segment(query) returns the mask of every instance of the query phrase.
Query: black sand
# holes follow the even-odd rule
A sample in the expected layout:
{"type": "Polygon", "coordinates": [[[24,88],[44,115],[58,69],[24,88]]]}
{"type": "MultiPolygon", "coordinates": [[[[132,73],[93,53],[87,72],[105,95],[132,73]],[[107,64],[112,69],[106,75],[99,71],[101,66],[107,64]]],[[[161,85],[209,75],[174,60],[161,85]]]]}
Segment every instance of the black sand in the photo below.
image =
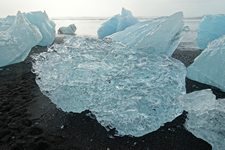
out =
{"type": "MultiPolygon", "coordinates": [[[[35,81],[35,76],[31,71],[32,65],[30,55],[24,62],[0,68],[0,150],[43,150],[47,149],[54,150],[84,150],[88,149],[93,150],[165,150],[211,150],[211,145],[201,139],[196,137],[185,129],[183,125],[186,117],[186,112],[171,122],[167,123],[156,131],[148,134],[139,138],[127,136],[121,137],[114,137],[113,135],[115,131],[112,130],[108,131],[97,122],[92,115],[87,117],[88,110],[79,114],[75,113],[66,113],[57,108],[48,98],[41,93],[35,81]]],[[[173,55],[173,57],[179,59],[187,66],[191,64],[196,56],[202,52],[196,49],[195,51],[182,49],[179,46],[173,55]]],[[[224,98],[225,94],[216,88],[193,81],[189,79],[186,79],[186,84],[187,92],[210,88],[214,91],[218,98],[224,98]]],[[[39,47],[37,46],[32,49],[31,54],[46,51],[47,47],[39,47]]],[[[63,37],[57,37],[55,42],[60,43],[63,37]]]]}

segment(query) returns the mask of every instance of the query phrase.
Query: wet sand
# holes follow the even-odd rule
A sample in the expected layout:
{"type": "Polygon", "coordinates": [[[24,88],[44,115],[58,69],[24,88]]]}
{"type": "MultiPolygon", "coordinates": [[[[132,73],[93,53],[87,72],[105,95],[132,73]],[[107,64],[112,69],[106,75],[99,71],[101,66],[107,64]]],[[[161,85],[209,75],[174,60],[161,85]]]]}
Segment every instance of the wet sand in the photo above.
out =
{"type": "MultiPolygon", "coordinates": [[[[196,137],[185,129],[183,125],[185,121],[186,116],[185,112],[180,116],[171,122],[167,123],[156,131],[150,133],[138,138],[129,136],[119,137],[114,137],[114,130],[108,131],[97,122],[92,115],[87,115],[89,111],[87,110],[81,113],[66,113],[56,107],[49,99],[41,93],[35,81],[35,74],[31,73],[32,61],[30,55],[48,50],[47,47],[36,46],[32,50],[27,59],[23,62],[0,68],[0,150],[6,150],[10,149],[15,150],[43,150],[47,149],[62,150],[84,150],[88,149],[93,150],[158,150],[210,150],[211,148],[210,144],[196,137]]],[[[178,47],[176,51],[174,52],[173,57],[182,61],[187,66],[191,64],[196,56],[197,56],[202,52],[199,50],[186,50],[178,47]]],[[[187,79],[186,80],[187,93],[197,90],[211,88],[218,98],[224,98],[225,94],[216,88],[187,79]]],[[[56,44],[62,42],[63,36],[57,36],[55,42],[56,44]]]]}

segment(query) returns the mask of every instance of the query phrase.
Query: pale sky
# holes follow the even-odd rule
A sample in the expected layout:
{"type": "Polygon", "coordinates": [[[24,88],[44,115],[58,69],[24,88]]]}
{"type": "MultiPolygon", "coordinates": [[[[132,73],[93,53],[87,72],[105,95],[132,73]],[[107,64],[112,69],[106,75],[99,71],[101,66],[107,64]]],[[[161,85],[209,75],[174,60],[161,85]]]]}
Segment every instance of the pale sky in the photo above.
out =
{"type": "Polygon", "coordinates": [[[42,11],[46,11],[49,17],[68,17],[75,16],[73,17],[96,16],[101,17],[105,16],[109,17],[120,13],[122,7],[126,8],[132,12],[134,16],[167,16],[172,14],[178,11],[183,11],[185,17],[190,17],[201,16],[205,14],[225,14],[225,0],[0,0],[0,17],[4,18],[8,15],[15,15],[19,9],[21,12],[42,11]]]}

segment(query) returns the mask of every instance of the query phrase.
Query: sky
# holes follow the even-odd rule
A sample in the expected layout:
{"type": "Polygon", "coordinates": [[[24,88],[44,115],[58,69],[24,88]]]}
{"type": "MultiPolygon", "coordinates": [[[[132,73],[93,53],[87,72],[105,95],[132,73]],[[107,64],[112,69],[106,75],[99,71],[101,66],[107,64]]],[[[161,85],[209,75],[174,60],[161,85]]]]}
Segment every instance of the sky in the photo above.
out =
{"type": "Polygon", "coordinates": [[[106,17],[115,15],[120,13],[122,8],[123,7],[131,11],[134,16],[167,16],[172,14],[178,11],[183,11],[185,17],[199,17],[205,14],[225,14],[225,10],[224,8],[225,4],[225,0],[0,0],[0,18],[4,18],[8,15],[15,15],[19,9],[22,12],[41,11],[45,10],[50,18],[53,17],[90,17],[94,16],[99,17],[106,17]]]}

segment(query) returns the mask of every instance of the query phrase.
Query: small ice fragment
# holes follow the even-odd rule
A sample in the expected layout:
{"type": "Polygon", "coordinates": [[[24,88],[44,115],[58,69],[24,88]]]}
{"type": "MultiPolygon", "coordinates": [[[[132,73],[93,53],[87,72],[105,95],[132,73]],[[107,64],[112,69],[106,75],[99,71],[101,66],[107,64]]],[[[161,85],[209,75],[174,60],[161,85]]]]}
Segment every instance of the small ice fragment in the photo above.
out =
{"type": "Polygon", "coordinates": [[[58,34],[63,34],[74,35],[76,31],[76,26],[73,24],[72,24],[67,27],[60,27],[58,30],[58,34]]]}

